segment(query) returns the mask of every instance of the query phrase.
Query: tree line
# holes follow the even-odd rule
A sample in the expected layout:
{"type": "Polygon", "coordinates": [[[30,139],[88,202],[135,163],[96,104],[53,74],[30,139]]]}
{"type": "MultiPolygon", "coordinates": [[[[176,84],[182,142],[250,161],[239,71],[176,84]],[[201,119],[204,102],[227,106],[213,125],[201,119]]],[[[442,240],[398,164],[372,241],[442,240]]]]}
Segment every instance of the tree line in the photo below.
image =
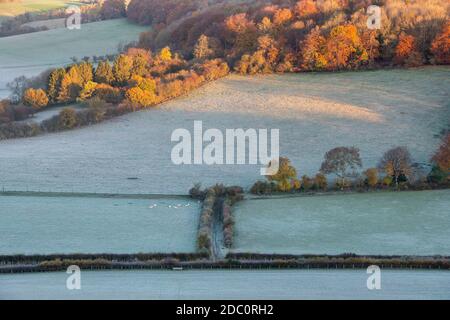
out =
{"type": "Polygon", "coordinates": [[[376,168],[369,168],[361,174],[357,171],[362,167],[362,162],[359,149],[354,147],[338,147],[331,150],[326,153],[319,172],[313,177],[304,175],[299,179],[297,171],[288,158],[280,157],[279,162],[279,170],[277,174],[267,177],[267,181],[258,181],[251,187],[251,194],[270,194],[276,192],[299,192],[341,190],[361,190],[394,188],[398,189],[439,187],[440,186],[450,186],[450,133],[443,137],[440,147],[431,158],[432,168],[426,177],[418,176],[410,153],[406,147],[395,147],[385,152],[380,160],[376,168]],[[336,177],[335,186],[329,186],[326,175],[332,175],[336,177]]]}
{"type": "Polygon", "coordinates": [[[66,67],[49,70],[37,78],[39,81],[23,81],[15,86],[16,101],[4,100],[0,102],[0,139],[31,136],[44,132],[51,132],[78,127],[100,122],[106,119],[144,108],[150,107],[167,100],[186,94],[205,83],[227,75],[229,71],[228,65],[219,59],[196,61],[186,61],[166,47],[154,54],[150,50],[129,47],[124,53],[117,56],[112,63],[106,60],[99,62],[95,68],[90,61],[83,61],[66,67]],[[86,107],[79,111],[69,108],[62,110],[60,114],[39,124],[26,122],[17,122],[25,119],[49,106],[75,104],[80,104],[86,107]]]}
{"type": "Polygon", "coordinates": [[[141,34],[139,46],[154,49],[168,45],[189,58],[208,57],[219,57],[224,59],[238,72],[245,74],[281,72],[374,68],[387,65],[410,66],[417,66],[425,64],[450,64],[450,24],[448,18],[449,3],[444,0],[382,0],[369,3],[364,0],[305,0],[295,1],[279,0],[230,3],[219,1],[209,6],[200,0],[181,1],[173,0],[161,2],[156,0],[132,0],[128,8],[127,17],[132,21],[142,24],[152,25],[152,30],[141,34]],[[371,31],[367,26],[368,15],[366,11],[370,3],[381,6],[381,29],[371,31]]]}

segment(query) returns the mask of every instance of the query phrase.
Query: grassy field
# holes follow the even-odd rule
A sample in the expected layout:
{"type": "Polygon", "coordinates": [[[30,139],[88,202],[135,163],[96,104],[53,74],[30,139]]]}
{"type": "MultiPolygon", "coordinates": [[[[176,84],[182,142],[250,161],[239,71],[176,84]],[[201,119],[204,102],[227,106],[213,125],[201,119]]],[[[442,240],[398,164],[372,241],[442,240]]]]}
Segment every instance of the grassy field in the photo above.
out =
{"type": "Polygon", "coordinates": [[[0,38],[0,98],[8,96],[10,94],[5,85],[15,78],[24,75],[28,77],[34,76],[47,69],[65,65],[71,63],[70,57],[80,58],[87,56],[111,54],[116,53],[120,43],[128,43],[138,39],[139,34],[148,28],[128,23],[125,19],[116,19],[114,20],[102,21],[82,25],[80,30],[71,30],[64,28],[26,34],[3,38],[0,38]]]}
{"type": "Polygon", "coordinates": [[[268,253],[317,254],[334,254],[345,253],[394,255],[398,254],[415,255],[450,254],[450,190],[434,191],[366,194],[318,196],[284,199],[250,200],[239,203],[235,210],[236,222],[236,232],[235,251],[268,253]]]}
{"type": "Polygon", "coordinates": [[[73,197],[0,196],[0,254],[38,254],[61,253],[101,253],[105,252],[120,253],[156,252],[194,252],[199,210],[197,202],[184,199],[163,198],[155,199],[120,199],[73,197]]]}
{"type": "Polygon", "coordinates": [[[18,2],[12,2],[0,3],[0,22],[3,20],[11,17],[29,12],[37,12],[66,7],[70,5],[75,5],[80,3],[80,1],[72,0],[73,1],[57,0],[22,0],[18,2]]]}
{"type": "Polygon", "coordinates": [[[234,75],[208,85],[186,97],[171,101],[154,109],[131,114],[87,128],[30,138],[0,142],[0,186],[10,190],[30,190],[129,193],[157,193],[186,194],[194,182],[203,182],[204,186],[220,182],[250,187],[253,182],[262,178],[259,174],[260,166],[248,165],[174,165],[171,160],[171,135],[174,129],[185,128],[192,132],[194,120],[202,120],[204,129],[211,128],[280,128],[280,153],[290,158],[298,170],[298,176],[315,174],[320,167],[325,152],[337,146],[355,146],[360,148],[364,168],[375,166],[384,152],[391,147],[399,145],[408,146],[416,163],[427,163],[440,142],[439,132],[448,127],[450,116],[449,97],[450,67],[430,67],[410,70],[385,70],[369,72],[319,73],[246,77],[234,75]],[[127,177],[139,178],[128,181],[127,177]]]}
{"type": "Polygon", "coordinates": [[[367,277],[366,270],[210,270],[190,270],[181,272],[163,271],[82,271],[82,290],[67,290],[65,285],[68,275],[64,272],[25,274],[0,274],[0,299],[158,299],[316,299],[449,299],[448,281],[449,271],[382,270],[382,290],[368,290],[366,285],[367,277]]]}

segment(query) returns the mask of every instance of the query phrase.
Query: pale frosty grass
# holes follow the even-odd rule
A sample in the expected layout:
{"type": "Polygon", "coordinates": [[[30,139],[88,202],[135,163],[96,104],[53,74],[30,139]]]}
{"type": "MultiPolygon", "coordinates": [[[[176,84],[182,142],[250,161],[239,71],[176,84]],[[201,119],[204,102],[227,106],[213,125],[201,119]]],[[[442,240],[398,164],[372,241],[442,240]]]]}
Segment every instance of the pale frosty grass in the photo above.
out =
{"type": "Polygon", "coordinates": [[[239,203],[234,211],[236,220],[235,247],[233,251],[246,252],[304,254],[336,254],[349,252],[358,254],[407,255],[431,255],[435,254],[450,255],[450,190],[434,191],[341,195],[310,196],[285,199],[251,200],[239,203]]]}
{"type": "Polygon", "coordinates": [[[81,290],[66,290],[66,282],[68,275],[64,272],[24,274],[0,274],[0,300],[5,299],[201,299],[322,299],[449,299],[448,280],[450,271],[406,270],[382,270],[381,279],[382,290],[368,290],[366,284],[368,276],[365,269],[358,270],[188,270],[180,272],[166,271],[81,271],[81,290]]]}
{"type": "Polygon", "coordinates": [[[53,19],[43,20],[33,21],[26,23],[22,24],[22,27],[26,27],[39,28],[45,27],[49,30],[52,29],[65,28],[66,26],[66,18],[59,18],[57,19],[53,19]]]}
{"type": "Polygon", "coordinates": [[[40,254],[63,253],[97,253],[180,252],[194,252],[199,210],[199,205],[196,201],[180,198],[134,199],[58,197],[40,197],[0,196],[0,254],[40,254]]]}
{"type": "Polygon", "coordinates": [[[70,108],[76,110],[82,110],[86,108],[82,105],[77,103],[65,106],[54,106],[45,108],[44,110],[36,113],[31,117],[27,119],[20,121],[23,122],[33,123],[32,122],[40,123],[53,117],[54,116],[59,114],[62,110],[66,108],[70,108]]]}
{"type": "Polygon", "coordinates": [[[117,52],[119,44],[137,40],[140,33],[148,28],[129,23],[124,19],[110,20],[83,24],[80,30],[71,30],[63,28],[8,37],[0,38],[0,98],[7,97],[10,93],[6,87],[7,83],[20,76],[24,75],[28,77],[35,76],[47,69],[63,66],[71,63],[70,57],[76,57],[80,59],[86,56],[113,54],[117,52]]]}
{"type": "Polygon", "coordinates": [[[219,182],[250,187],[254,181],[262,178],[259,174],[260,166],[246,165],[174,165],[171,160],[171,133],[178,128],[186,128],[192,131],[194,120],[202,120],[205,128],[257,128],[279,128],[281,154],[290,158],[300,175],[314,175],[319,169],[325,152],[337,146],[353,146],[360,147],[364,168],[375,166],[383,153],[391,147],[402,145],[409,147],[415,162],[427,163],[440,142],[439,132],[448,127],[450,116],[449,103],[450,67],[431,67],[411,70],[335,73],[319,73],[246,77],[233,75],[205,86],[186,97],[174,100],[153,109],[130,114],[87,128],[30,138],[0,142],[0,188],[20,190],[143,193],[186,194],[194,182],[202,182],[205,187],[219,182]]]}

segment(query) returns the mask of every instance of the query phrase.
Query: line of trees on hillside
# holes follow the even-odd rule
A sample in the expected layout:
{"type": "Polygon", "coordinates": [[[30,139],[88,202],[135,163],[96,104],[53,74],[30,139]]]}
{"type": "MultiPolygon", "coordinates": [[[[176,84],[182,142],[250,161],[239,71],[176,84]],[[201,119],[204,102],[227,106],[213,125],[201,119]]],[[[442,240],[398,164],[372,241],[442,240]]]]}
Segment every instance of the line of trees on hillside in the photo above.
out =
{"type": "Polygon", "coordinates": [[[64,68],[59,68],[51,70],[38,77],[42,82],[33,81],[34,87],[27,87],[27,82],[23,85],[16,85],[17,104],[7,100],[0,101],[0,139],[31,136],[44,132],[51,132],[78,127],[100,122],[106,119],[129,112],[153,106],[159,103],[187,93],[207,82],[215,80],[228,74],[229,70],[228,65],[219,59],[196,61],[186,61],[166,47],[161,50],[156,54],[144,49],[130,48],[122,54],[118,55],[113,63],[106,61],[100,61],[96,67],[88,61],[77,63],[64,68]],[[58,115],[39,124],[16,121],[26,119],[31,115],[44,109],[49,106],[79,103],[86,107],[80,111],[69,108],[65,109],[58,115]]]}
{"type": "Polygon", "coordinates": [[[411,155],[406,147],[395,147],[385,152],[381,158],[376,168],[370,168],[364,171],[361,175],[358,171],[362,165],[359,149],[352,147],[338,147],[331,150],[326,153],[319,172],[313,177],[303,176],[299,179],[297,171],[288,158],[280,157],[279,162],[279,170],[277,174],[267,177],[267,181],[258,181],[251,187],[251,194],[270,194],[276,192],[299,192],[341,190],[356,190],[385,189],[393,187],[397,189],[420,188],[426,188],[450,185],[450,133],[442,138],[442,144],[432,157],[432,168],[426,177],[422,177],[415,168],[411,155]],[[329,186],[326,175],[333,175],[337,178],[334,186],[329,186]]]}
{"type": "Polygon", "coordinates": [[[299,71],[304,70],[337,70],[371,68],[382,65],[418,66],[429,63],[448,64],[450,55],[450,25],[448,17],[449,3],[444,0],[381,0],[373,3],[363,0],[305,0],[295,1],[281,0],[228,3],[219,1],[218,4],[207,6],[203,0],[180,1],[132,0],[128,8],[128,19],[138,23],[152,25],[152,30],[141,34],[139,46],[153,49],[169,45],[187,57],[207,56],[224,58],[237,71],[244,74],[299,71]],[[366,11],[370,4],[381,5],[381,30],[370,30],[367,26],[368,15],[366,11]]]}
{"type": "MultiPolygon", "coordinates": [[[[48,30],[48,27],[44,26],[38,26],[34,27],[24,24],[36,21],[39,21],[66,18],[74,12],[69,12],[64,8],[55,8],[50,10],[35,12],[29,12],[7,19],[0,24],[0,37],[11,36],[21,34],[48,30]]],[[[84,0],[73,4],[79,8],[81,15],[81,23],[88,23],[92,22],[126,17],[126,9],[127,1],[123,0],[106,0],[102,1],[92,0],[84,0]]],[[[0,2],[18,2],[20,1],[6,0],[0,0],[0,2]]]]}

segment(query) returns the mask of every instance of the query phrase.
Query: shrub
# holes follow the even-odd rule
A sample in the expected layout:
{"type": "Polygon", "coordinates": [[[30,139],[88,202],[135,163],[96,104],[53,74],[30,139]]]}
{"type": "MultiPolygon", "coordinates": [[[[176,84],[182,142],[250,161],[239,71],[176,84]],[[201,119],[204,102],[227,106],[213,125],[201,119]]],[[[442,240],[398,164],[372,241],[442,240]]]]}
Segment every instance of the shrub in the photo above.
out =
{"type": "Polygon", "coordinates": [[[431,52],[434,56],[435,62],[438,64],[450,64],[450,22],[447,21],[442,30],[436,37],[433,41],[431,47],[431,52]]]}
{"type": "Polygon", "coordinates": [[[389,176],[387,176],[383,178],[382,182],[383,186],[387,187],[391,186],[393,182],[393,178],[389,176]]]}
{"type": "Polygon", "coordinates": [[[427,178],[428,182],[440,184],[446,182],[448,177],[448,172],[443,171],[439,166],[435,165],[436,166],[433,166],[427,178]]]}
{"type": "Polygon", "coordinates": [[[112,105],[108,103],[99,97],[97,96],[95,96],[91,98],[85,101],[84,101],[83,105],[88,108],[93,109],[104,109],[111,106],[112,105]]]}
{"type": "Polygon", "coordinates": [[[59,113],[58,118],[58,127],[63,130],[66,129],[70,129],[74,128],[77,124],[77,115],[75,110],[71,108],[65,108],[59,113]]]}
{"type": "Polygon", "coordinates": [[[327,188],[327,179],[325,175],[321,173],[317,173],[314,179],[314,185],[316,189],[321,190],[326,190],[327,188]]]}
{"type": "Polygon", "coordinates": [[[110,103],[116,104],[122,102],[124,97],[123,96],[122,92],[119,88],[115,88],[107,84],[98,84],[95,90],[94,95],[107,102],[110,103]]]}
{"type": "Polygon", "coordinates": [[[143,90],[148,91],[155,93],[156,89],[156,81],[153,79],[149,78],[145,78],[138,75],[133,75],[130,80],[129,82],[132,87],[138,87],[143,90]]]}
{"type": "Polygon", "coordinates": [[[202,191],[201,189],[201,185],[200,183],[196,183],[189,191],[189,195],[192,197],[190,198],[199,199],[203,200],[205,196],[205,191],[202,191]]]}
{"type": "Polygon", "coordinates": [[[404,33],[400,33],[399,40],[395,50],[395,54],[394,61],[396,64],[410,66],[418,66],[422,64],[422,58],[421,54],[417,51],[416,46],[416,41],[414,37],[410,35],[404,33]]]}
{"type": "Polygon", "coordinates": [[[399,182],[406,181],[408,176],[412,173],[412,168],[411,166],[412,162],[410,153],[406,147],[395,147],[385,152],[378,165],[378,168],[384,171],[388,175],[392,177],[397,187],[399,182]]]}
{"type": "Polygon", "coordinates": [[[352,184],[350,180],[340,178],[342,179],[337,179],[335,184],[337,189],[343,190],[346,189],[350,188],[352,184]]]}
{"type": "Polygon", "coordinates": [[[153,105],[157,102],[157,98],[155,94],[153,92],[146,90],[144,90],[139,87],[134,87],[127,90],[125,95],[127,99],[131,104],[136,105],[140,107],[148,107],[153,105]]]}
{"type": "Polygon", "coordinates": [[[27,119],[33,114],[35,113],[35,109],[22,105],[14,105],[10,107],[13,114],[13,121],[19,121],[27,119]]]}
{"type": "Polygon", "coordinates": [[[310,190],[313,186],[313,180],[306,175],[304,175],[303,177],[302,175],[301,185],[303,190],[306,191],[310,190]]]}
{"type": "Polygon", "coordinates": [[[378,170],[375,168],[369,168],[371,169],[367,169],[364,173],[365,177],[365,184],[370,187],[375,187],[378,183],[378,170]]]}
{"type": "Polygon", "coordinates": [[[35,123],[8,123],[0,125],[0,140],[4,140],[8,139],[17,138],[31,137],[40,134],[41,130],[40,126],[35,123]]]}
{"type": "Polygon", "coordinates": [[[271,182],[262,181],[258,181],[254,183],[255,184],[251,187],[250,191],[252,194],[261,195],[266,195],[271,194],[276,190],[276,186],[275,184],[271,182]]]}
{"type": "Polygon", "coordinates": [[[202,253],[209,253],[211,249],[211,241],[210,237],[206,231],[203,231],[199,233],[197,239],[197,247],[199,252],[202,253]]]}
{"type": "Polygon", "coordinates": [[[443,171],[448,173],[446,174],[450,174],[450,133],[443,137],[442,142],[439,148],[434,155],[432,159],[432,161],[443,171]]]}
{"type": "Polygon", "coordinates": [[[211,254],[212,246],[211,240],[212,238],[212,233],[214,208],[216,201],[216,195],[215,191],[210,187],[206,192],[206,196],[203,202],[202,210],[200,216],[199,226],[197,236],[197,247],[200,253],[206,253],[209,255],[211,254]]]}
{"type": "Polygon", "coordinates": [[[279,182],[278,181],[277,187],[277,191],[282,192],[289,192],[293,190],[293,185],[292,180],[284,180],[279,182]]]}

